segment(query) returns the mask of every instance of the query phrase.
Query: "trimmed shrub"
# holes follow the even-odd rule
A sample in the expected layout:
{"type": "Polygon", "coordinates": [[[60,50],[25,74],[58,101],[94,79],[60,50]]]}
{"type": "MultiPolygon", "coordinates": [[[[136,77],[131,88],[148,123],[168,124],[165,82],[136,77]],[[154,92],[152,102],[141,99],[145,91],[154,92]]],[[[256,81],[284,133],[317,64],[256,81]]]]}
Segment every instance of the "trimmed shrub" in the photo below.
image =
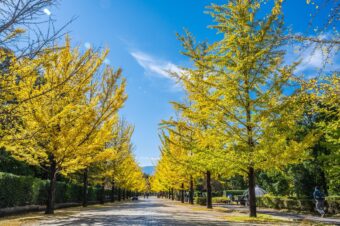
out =
{"type": "Polygon", "coordinates": [[[245,191],[246,190],[225,190],[225,193],[226,195],[231,194],[233,196],[243,195],[245,191]]]}
{"type": "Polygon", "coordinates": [[[67,189],[67,185],[65,183],[61,182],[57,182],[56,185],[55,198],[55,202],[58,203],[63,203],[67,202],[67,195],[66,197],[67,191],[66,193],[67,189]]]}
{"type": "Polygon", "coordinates": [[[206,197],[196,197],[195,199],[195,203],[199,205],[203,205],[202,206],[206,205],[207,200],[206,197]]]}
{"type": "MultiPolygon", "coordinates": [[[[49,182],[48,180],[43,180],[36,178],[24,176],[19,176],[7,173],[0,172],[0,208],[14,207],[18,206],[33,205],[45,205],[47,201],[49,182]]],[[[82,186],[75,184],[63,182],[57,182],[56,184],[55,203],[66,203],[71,202],[80,203],[82,200],[82,186]]],[[[88,187],[88,201],[97,201],[99,200],[98,196],[101,191],[100,189],[92,187],[88,187]]]]}
{"type": "Polygon", "coordinates": [[[19,206],[22,205],[26,205],[30,203],[32,199],[32,193],[33,195],[32,186],[34,178],[30,177],[21,177],[6,173],[0,173],[0,208],[9,207],[19,206]]]}
{"type": "Polygon", "coordinates": [[[88,201],[95,201],[99,200],[97,198],[97,194],[98,190],[97,192],[98,189],[94,187],[88,187],[88,197],[87,195],[88,201]]]}
{"type": "Polygon", "coordinates": [[[290,209],[299,210],[313,212],[314,212],[315,208],[315,204],[314,200],[308,199],[303,199],[299,200],[295,200],[300,204],[300,207],[298,208],[292,208],[290,209]]]}
{"type": "Polygon", "coordinates": [[[272,196],[268,195],[263,195],[265,196],[259,197],[257,199],[257,206],[279,209],[299,210],[307,209],[311,206],[310,205],[311,200],[298,200],[285,197],[272,196]]]}
{"type": "Polygon", "coordinates": [[[221,204],[225,204],[229,201],[231,200],[227,197],[213,197],[212,200],[213,203],[221,204]]]}
{"type": "Polygon", "coordinates": [[[219,197],[223,196],[223,191],[212,191],[212,197],[219,197]]]}
{"type": "Polygon", "coordinates": [[[326,207],[327,213],[333,214],[337,214],[340,213],[340,196],[328,196],[330,197],[326,197],[326,207]]]}
{"type": "MultiPolygon", "coordinates": [[[[278,209],[284,209],[302,211],[315,212],[315,201],[311,199],[300,199],[284,197],[265,195],[265,196],[257,198],[257,205],[260,207],[264,207],[278,209]]],[[[340,212],[340,196],[329,196],[331,197],[326,197],[325,208],[326,208],[326,212],[332,214],[336,214],[340,212]]]]}
{"type": "Polygon", "coordinates": [[[81,202],[82,200],[82,196],[83,192],[82,190],[82,186],[75,184],[67,184],[66,193],[66,198],[67,202],[81,202]]]}
{"type": "Polygon", "coordinates": [[[49,181],[37,179],[36,178],[33,182],[32,186],[33,194],[31,202],[33,204],[41,205],[45,205],[47,201],[48,194],[47,190],[49,183],[49,181]]]}

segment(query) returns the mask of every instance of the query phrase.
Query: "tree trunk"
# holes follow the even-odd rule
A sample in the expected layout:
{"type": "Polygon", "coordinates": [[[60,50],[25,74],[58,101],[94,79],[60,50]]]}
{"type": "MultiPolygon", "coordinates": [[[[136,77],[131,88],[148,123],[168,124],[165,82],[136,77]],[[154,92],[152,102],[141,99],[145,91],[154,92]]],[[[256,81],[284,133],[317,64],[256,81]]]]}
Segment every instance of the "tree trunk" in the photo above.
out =
{"type": "Polygon", "coordinates": [[[207,208],[211,209],[212,207],[212,195],[211,180],[211,172],[209,171],[207,171],[206,174],[207,191],[207,208]]]}
{"type": "Polygon", "coordinates": [[[88,169],[87,167],[84,171],[83,176],[83,194],[82,205],[83,207],[87,207],[88,203],[88,169]]]}
{"type": "Polygon", "coordinates": [[[104,181],[101,187],[101,195],[100,204],[104,204],[105,202],[105,183],[104,181]]]}
{"type": "Polygon", "coordinates": [[[123,189],[123,193],[122,196],[123,194],[122,199],[125,200],[126,198],[126,191],[127,190],[123,189]]]}
{"type": "Polygon", "coordinates": [[[184,183],[182,183],[181,188],[181,203],[184,203],[184,183]]]}
{"type": "Polygon", "coordinates": [[[121,199],[121,188],[118,188],[118,200],[120,203],[121,199]]]}
{"type": "Polygon", "coordinates": [[[171,199],[174,200],[175,199],[174,194],[174,189],[172,187],[171,192],[171,199]]]}
{"type": "Polygon", "coordinates": [[[113,180],[111,188],[111,195],[110,200],[111,202],[115,202],[115,185],[113,180]]]}
{"type": "Polygon", "coordinates": [[[321,178],[321,183],[325,194],[326,196],[330,195],[328,193],[327,182],[324,170],[322,169],[318,169],[320,170],[321,178]]]}
{"type": "Polygon", "coordinates": [[[54,214],[55,195],[56,185],[56,177],[57,173],[56,166],[56,162],[53,155],[52,154],[49,158],[50,162],[50,173],[49,177],[50,183],[48,191],[48,196],[47,203],[46,207],[45,214],[54,214]]]}
{"type": "Polygon", "coordinates": [[[190,204],[194,204],[194,194],[193,179],[191,175],[190,178],[190,185],[189,198],[189,202],[190,204]]]}
{"type": "MultiPolygon", "coordinates": [[[[248,145],[250,153],[250,155],[253,151],[255,147],[255,143],[253,138],[252,115],[251,97],[249,85],[249,81],[247,78],[245,81],[246,101],[245,109],[246,113],[246,124],[248,141],[248,145]]],[[[256,206],[255,185],[255,174],[253,166],[250,166],[248,170],[248,187],[249,207],[249,213],[250,217],[256,217],[256,206]]]]}
{"type": "Polygon", "coordinates": [[[168,199],[171,199],[171,189],[169,189],[168,192],[168,199]]]}
{"type": "Polygon", "coordinates": [[[249,205],[250,217],[255,217],[257,216],[256,205],[255,185],[255,174],[254,169],[253,167],[249,167],[249,176],[248,174],[249,180],[248,179],[249,183],[248,189],[249,188],[248,194],[249,198],[249,205]]]}

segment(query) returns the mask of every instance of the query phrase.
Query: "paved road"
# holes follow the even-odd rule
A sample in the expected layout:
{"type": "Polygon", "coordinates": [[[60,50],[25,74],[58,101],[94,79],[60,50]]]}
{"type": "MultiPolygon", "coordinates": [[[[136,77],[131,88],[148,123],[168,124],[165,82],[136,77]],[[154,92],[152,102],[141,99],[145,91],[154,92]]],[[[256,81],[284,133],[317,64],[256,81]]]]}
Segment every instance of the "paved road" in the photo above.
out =
{"type": "MultiPolygon", "coordinates": [[[[202,207],[197,206],[193,207],[187,204],[182,205],[178,202],[171,201],[166,199],[159,199],[152,197],[150,199],[131,202],[124,202],[111,204],[107,204],[103,206],[91,206],[85,209],[80,207],[57,210],[55,215],[51,216],[40,214],[35,214],[24,216],[20,219],[11,218],[20,222],[15,224],[10,219],[5,222],[0,221],[0,225],[58,225],[100,225],[104,226],[109,225],[145,225],[149,226],[162,225],[190,225],[188,226],[204,225],[257,225],[253,223],[231,223],[226,221],[232,216],[247,215],[247,210],[241,207],[226,207],[210,211],[206,210],[202,207]]],[[[340,219],[321,219],[311,218],[305,215],[282,213],[272,210],[259,209],[260,212],[279,217],[282,219],[290,219],[282,223],[267,223],[267,225],[301,225],[301,220],[308,220],[308,222],[323,223],[334,225],[338,225],[340,219]],[[290,221],[293,219],[297,221],[290,221]]],[[[310,225],[309,223],[302,225],[310,225]]]]}
{"type": "MultiPolygon", "coordinates": [[[[82,211],[71,216],[46,219],[40,220],[39,225],[123,225],[192,225],[229,225],[223,217],[225,214],[219,212],[199,210],[192,210],[189,206],[177,205],[170,201],[151,197],[146,200],[143,199],[136,202],[129,202],[116,204],[113,206],[108,205],[108,206],[102,208],[98,208],[82,211]]],[[[240,224],[244,226],[249,224],[240,224]]]]}

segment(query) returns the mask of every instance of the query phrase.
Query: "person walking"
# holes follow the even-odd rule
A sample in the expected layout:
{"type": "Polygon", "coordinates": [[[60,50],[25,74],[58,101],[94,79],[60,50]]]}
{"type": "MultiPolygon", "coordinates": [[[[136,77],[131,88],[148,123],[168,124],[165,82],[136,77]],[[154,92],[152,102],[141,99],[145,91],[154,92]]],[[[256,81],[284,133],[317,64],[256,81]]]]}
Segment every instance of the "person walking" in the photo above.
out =
{"type": "Polygon", "coordinates": [[[314,192],[313,191],[313,196],[316,202],[316,209],[321,215],[321,217],[324,217],[325,213],[324,208],[324,202],[325,198],[323,193],[320,190],[318,186],[316,186],[314,192]]]}

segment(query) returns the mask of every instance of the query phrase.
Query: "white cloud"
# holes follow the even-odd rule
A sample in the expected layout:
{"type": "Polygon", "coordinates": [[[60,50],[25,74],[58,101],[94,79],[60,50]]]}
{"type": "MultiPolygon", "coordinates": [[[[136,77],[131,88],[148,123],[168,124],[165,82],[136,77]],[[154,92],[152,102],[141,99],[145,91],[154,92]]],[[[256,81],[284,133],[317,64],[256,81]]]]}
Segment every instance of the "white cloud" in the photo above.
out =
{"type": "Polygon", "coordinates": [[[150,157],[142,156],[137,158],[140,166],[144,167],[145,166],[153,166],[157,165],[157,162],[161,159],[158,157],[150,157]]]}
{"type": "Polygon", "coordinates": [[[323,51],[320,47],[309,47],[302,53],[300,57],[301,61],[300,65],[297,68],[297,72],[303,72],[309,70],[318,70],[324,67],[325,65],[325,71],[331,71],[336,69],[337,67],[339,70],[339,62],[337,62],[337,57],[335,53],[327,53],[323,51]]]}
{"type": "Polygon", "coordinates": [[[106,58],[104,61],[104,64],[109,65],[110,65],[111,61],[110,60],[106,58]]]}
{"type": "MultiPolygon", "coordinates": [[[[294,61],[300,61],[300,63],[296,69],[295,73],[301,73],[314,74],[321,69],[325,72],[335,71],[340,69],[340,55],[337,51],[335,46],[329,53],[329,51],[326,46],[322,46],[317,44],[312,44],[305,46],[299,43],[295,43],[294,45],[286,47],[287,53],[286,58],[286,62],[290,63],[294,61]]],[[[333,35],[325,35],[317,37],[320,39],[334,39],[333,35]]]]}
{"type": "Polygon", "coordinates": [[[43,11],[47,16],[50,16],[51,15],[51,11],[47,8],[44,8],[43,11]]]}
{"type": "Polygon", "coordinates": [[[140,66],[144,68],[145,72],[149,74],[159,75],[166,78],[174,80],[177,80],[170,74],[173,73],[179,73],[177,74],[183,73],[183,70],[176,65],[169,61],[161,60],[160,60],[155,57],[140,51],[132,51],[130,53],[140,66]]]}
{"type": "Polygon", "coordinates": [[[92,43],[86,42],[85,41],[84,46],[86,49],[90,49],[92,47],[91,44],[92,43]]]}

